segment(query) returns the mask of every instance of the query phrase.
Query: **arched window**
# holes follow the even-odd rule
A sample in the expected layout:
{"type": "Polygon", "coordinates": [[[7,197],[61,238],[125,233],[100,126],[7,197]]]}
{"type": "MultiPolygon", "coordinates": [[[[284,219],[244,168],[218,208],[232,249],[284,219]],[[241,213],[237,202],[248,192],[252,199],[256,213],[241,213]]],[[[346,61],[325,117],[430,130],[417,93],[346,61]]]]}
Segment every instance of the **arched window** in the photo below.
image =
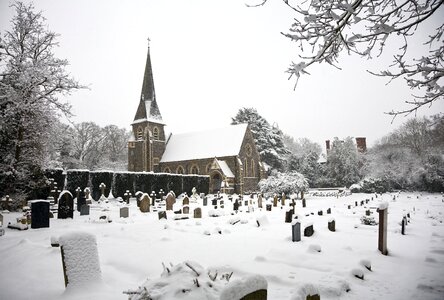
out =
{"type": "Polygon", "coordinates": [[[158,127],[154,127],[153,130],[153,139],[155,140],[159,140],[159,131],[158,127]]]}
{"type": "Polygon", "coordinates": [[[140,125],[137,130],[137,140],[143,140],[143,129],[140,125]]]}
{"type": "Polygon", "coordinates": [[[210,163],[206,165],[206,174],[209,174],[211,167],[212,164],[210,163]]]}
{"type": "Polygon", "coordinates": [[[251,159],[251,176],[254,177],[255,177],[255,166],[254,159],[251,159]]]}
{"type": "Polygon", "coordinates": [[[180,165],[179,165],[176,170],[176,173],[179,174],[184,174],[184,168],[180,165]]]}
{"type": "Polygon", "coordinates": [[[244,165],[245,175],[243,176],[248,177],[248,162],[246,158],[245,157],[244,163],[244,165]]]}
{"type": "Polygon", "coordinates": [[[190,174],[194,174],[198,175],[199,173],[199,169],[197,165],[193,165],[190,169],[190,174]]]}
{"type": "Polygon", "coordinates": [[[171,173],[171,169],[169,167],[165,167],[163,172],[166,173],[171,173]]]}
{"type": "Polygon", "coordinates": [[[246,152],[247,156],[251,156],[252,154],[252,148],[250,144],[247,144],[246,148],[246,152]]]}

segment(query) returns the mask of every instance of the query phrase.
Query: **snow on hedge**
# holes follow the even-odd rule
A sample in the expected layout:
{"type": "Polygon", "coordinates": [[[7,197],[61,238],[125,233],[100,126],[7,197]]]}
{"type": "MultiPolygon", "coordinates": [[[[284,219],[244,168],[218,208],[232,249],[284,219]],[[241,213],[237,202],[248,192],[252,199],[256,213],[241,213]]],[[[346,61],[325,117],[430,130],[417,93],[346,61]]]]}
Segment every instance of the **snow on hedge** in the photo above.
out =
{"type": "Polygon", "coordinates": [[[237,280],[231,282],[227,284],[227,285],[222,291],[220,295],[220,300],[236,300],[240,299],[249,294],[258,290],[266,290],[268,285],[267,281],[263,276],[259,275],[250,275],[250,276],[237,280]]]}

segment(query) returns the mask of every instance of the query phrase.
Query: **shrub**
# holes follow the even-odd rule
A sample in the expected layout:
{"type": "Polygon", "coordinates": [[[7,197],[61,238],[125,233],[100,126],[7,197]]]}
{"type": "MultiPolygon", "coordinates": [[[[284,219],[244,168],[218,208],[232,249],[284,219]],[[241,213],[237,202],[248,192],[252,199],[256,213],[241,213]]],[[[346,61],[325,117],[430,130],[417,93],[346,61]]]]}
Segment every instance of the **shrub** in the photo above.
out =
{"type": "Polygon", "coordinates": [[[141,191],[144,193],[150,194],[152,190],[153,175],[152,173],[142,172],[136,172],[138,173],[134,173],[134,189],[137,193],[137,191],[141,191]]]}
{"type": "Polygon", "coordinates": [[[115,198],[120,197],[124,198],[124,193],[128,190],[130,191],[133,196],[135,194],[134,185],[135,180],[136,176],[137,173],[131,172],[116,172],[113,177],[112,190],[113,195],[115,198]]]}
{"type": "Polygon", "coordinates": [[[100,184],[103,183],[106,185],[105,192],[105,197],[108,197],[111,189],[113,178],[113,174],[115,174],[111,171],[93,171],[90,173],[91,189],[91,195],[94,200],[99,200],[99,199],[101,195],[100,184]]]}
{"type": "Polygon", "coordinates": [[[182,192],[186,192],[188,194],[186,195],[191,195],[193,187],[196,187],[196,189],[198,188],[198,184],[199,176],[197,175],[182,175],[183,183],[183,188],[182,192]]]}
{"type": "Polygon", "coordinates": [[[169,174],[165,177],[169,180],[168,181],[166,193],[170,191],[173,191],[176,195],[180,195],[182,193],[183,189],[183,179],[181,175],[175,174],[169,174]]]}
{"type": "Polygon", "coordinates": [[[70,191],[73,196],[75,197],[77,188],[80,187],[82,191],[87,187],[89,186],[89,170],[67,170],[66,177],[67,184],[66,185],[66,190],[70,191]]]}

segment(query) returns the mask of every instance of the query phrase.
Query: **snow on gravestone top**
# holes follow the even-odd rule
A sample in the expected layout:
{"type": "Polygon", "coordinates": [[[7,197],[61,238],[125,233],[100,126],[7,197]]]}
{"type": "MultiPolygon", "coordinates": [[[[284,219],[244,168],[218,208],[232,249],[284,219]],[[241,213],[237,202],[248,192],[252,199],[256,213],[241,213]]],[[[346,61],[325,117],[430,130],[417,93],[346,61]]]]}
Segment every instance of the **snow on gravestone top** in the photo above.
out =
{"type": "Polygon", "coordinates": [[[68,194],[72,197],[70,198],[73,198],[72,194],[68,190],[64,190],[59,194],[58,201],[59,202],[61,200],[64,195],[64,194],[68,194]]]}
{"type": "Polygon", "coordinates": [[[66,273],[68,280],[68,286],[78,286],[100,281],[101,279],[101,273],[97,245],[95,236],[89,233],[83,232],[71,232],[63,235],[59,237],[59,244],[63,247],[65,267],[66,267],[66,273]]]}
{"type": "Polygon", "coordinates": [[[387,201],[383,201],[379,204],[378,208],[379,210],[383,210],[388,208],[389,204],[387,201]]]}
{"type": "Polygon", "coordinates": [[[312,284],[304,284],[298,291],[297,296],[291,299],[298,300],[305,300],[307,296],[319,295],[319,289],[312,284]]]}
{"type": "Polygon", "coordinates": [[[266,290],[268,285],[266,280],[263,276],[259,275],[250,275],[250,276],[237,280],[228,283],[222,291],[220,295],[220,300],[229,300],[240,299],[245,296],[258,290],[266,290]]]}

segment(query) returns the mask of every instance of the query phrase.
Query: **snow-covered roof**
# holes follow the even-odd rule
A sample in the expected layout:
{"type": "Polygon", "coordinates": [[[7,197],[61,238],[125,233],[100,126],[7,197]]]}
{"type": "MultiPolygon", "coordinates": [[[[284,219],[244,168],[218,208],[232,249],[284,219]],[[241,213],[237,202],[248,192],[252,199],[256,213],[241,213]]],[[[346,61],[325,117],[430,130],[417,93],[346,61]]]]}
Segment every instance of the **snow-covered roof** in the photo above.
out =
{"type": "Polygon", "coordinates": [[[239,124],[237,125],[233,125],[223,128],[204,131],[172,135],[167,144],[161,162],[168,162],[189,160],[229,156],[235,156],[239,154],[248,124],[239,124]]]}
{"type": "Polygon", "coordinates": [[[227,161],[224,161],[218,160],[219,165],[223,174],[226,176],[230,178],[234,178],[235,177],[230,168],[226,162],[227,161]]]}

